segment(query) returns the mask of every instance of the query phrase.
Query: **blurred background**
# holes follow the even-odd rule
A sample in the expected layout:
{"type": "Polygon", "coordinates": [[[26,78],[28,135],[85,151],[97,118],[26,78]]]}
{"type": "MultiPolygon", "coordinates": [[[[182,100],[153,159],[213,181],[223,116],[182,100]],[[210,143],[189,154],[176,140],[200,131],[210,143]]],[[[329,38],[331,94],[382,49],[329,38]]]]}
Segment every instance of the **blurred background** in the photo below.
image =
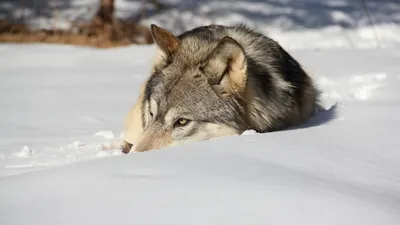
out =
{"type": "Polygon", "coordinates": [[[278,40],[284,47],[297,49],[306,48],[348,47],[355,48],[388,47],[400,44],[400,0],[394,0],[226,0],[220,1],[196,0],[0,0],[0,42],[40,42],[61,43],[102,47],[110,47],[134,44],[149,44],[153,42],[148,28],[150,23],[155,23],[177,34],[198,26],[212,24],[233,25],[241,23],[258,30],[278,40]]]}

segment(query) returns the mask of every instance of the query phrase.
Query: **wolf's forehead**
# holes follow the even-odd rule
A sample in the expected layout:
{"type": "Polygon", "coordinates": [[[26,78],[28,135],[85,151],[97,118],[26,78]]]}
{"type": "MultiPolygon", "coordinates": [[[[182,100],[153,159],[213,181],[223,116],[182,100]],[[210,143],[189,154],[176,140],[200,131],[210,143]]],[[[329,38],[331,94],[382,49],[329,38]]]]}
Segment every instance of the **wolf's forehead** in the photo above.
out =
{"type": "Polygon", "coordinates": [[[166,100],[175,100],[175,98],[179,98],[184,97],[184,92],[191,92],[193,88],[193,81],[183,78],[187,75],[178,71],[173,74],[165,74],[161,72],[157,74],[152,75],[147,84],[145,90],[145,99],[150,102],[150,99],[154,99],[159,105],[161,101],[162,102],[166,102],[166,100]]]}
{"type": "Polygon", "coordinates": [[[160,112],[172,107],[193,106],[202,105],[204,108],[206,104],[203,99],[211,100],[212,92],[208,86],[205,78],[200,76],[194,77],[197,72],[194,72],[189,75],[185,74],[180,76],[173,76],[173,78],[165,76],[160,78],[151,79],[147,87],[148,91],[147,100],[153,99],[157,104],[160,112]]]}

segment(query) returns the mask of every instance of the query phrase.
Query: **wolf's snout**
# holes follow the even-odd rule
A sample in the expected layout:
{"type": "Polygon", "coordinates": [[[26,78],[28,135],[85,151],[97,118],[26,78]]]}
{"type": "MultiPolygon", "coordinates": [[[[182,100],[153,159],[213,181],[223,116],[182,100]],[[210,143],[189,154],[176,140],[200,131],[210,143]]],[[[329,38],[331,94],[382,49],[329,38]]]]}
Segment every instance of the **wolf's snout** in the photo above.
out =
{"type": "Polygon", "coordinates": [[[166,131],[158,131],[157,133],[156,129],[148,129],[139,139],[134,146],[133,145],[132,151],[138,152],[142,152],[152,150],[154,150],[166,147],[170,145],[172,141],[172,138],[170,132],[166,131]]]}

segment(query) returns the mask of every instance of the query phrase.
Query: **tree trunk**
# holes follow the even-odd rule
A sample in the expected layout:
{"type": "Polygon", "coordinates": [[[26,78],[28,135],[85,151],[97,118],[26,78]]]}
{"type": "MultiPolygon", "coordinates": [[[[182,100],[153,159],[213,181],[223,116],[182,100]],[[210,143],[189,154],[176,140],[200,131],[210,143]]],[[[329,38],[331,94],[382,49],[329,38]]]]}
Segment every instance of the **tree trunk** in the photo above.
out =
{"type": "Polygon", "coordinates": [[[114,4],[114,0],[100,0],[100,6],[96,14],[95,19],[99,21],[98,22],[106,24],[112,24],[114,21],[114,8],[115,10],[114,4]]]}

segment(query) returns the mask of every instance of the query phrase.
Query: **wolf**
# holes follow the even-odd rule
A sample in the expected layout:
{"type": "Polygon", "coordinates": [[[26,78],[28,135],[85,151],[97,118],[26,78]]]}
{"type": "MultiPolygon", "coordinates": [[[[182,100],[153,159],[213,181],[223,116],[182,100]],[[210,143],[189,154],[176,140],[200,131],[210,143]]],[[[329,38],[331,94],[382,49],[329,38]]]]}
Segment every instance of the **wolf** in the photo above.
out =
{"type": "Polygon", "coordinates": [[[122,147],[124,154],[133,151],[142,152],[197,141],[232,135],[238,135],[246,130],[251,129],[261,133],[281,130],[304,122],[311,118],[318,105],[318,91],[311,78],[297,61],[274,40],[258,32],[243,25],[233,26],[212,25],[199,27],[177,36],[152,23],[151,32],[157,47],[157,52],[152,67],[150,75],[142,85],[138,100],[125,118],[124,143],[122,147]]]}

